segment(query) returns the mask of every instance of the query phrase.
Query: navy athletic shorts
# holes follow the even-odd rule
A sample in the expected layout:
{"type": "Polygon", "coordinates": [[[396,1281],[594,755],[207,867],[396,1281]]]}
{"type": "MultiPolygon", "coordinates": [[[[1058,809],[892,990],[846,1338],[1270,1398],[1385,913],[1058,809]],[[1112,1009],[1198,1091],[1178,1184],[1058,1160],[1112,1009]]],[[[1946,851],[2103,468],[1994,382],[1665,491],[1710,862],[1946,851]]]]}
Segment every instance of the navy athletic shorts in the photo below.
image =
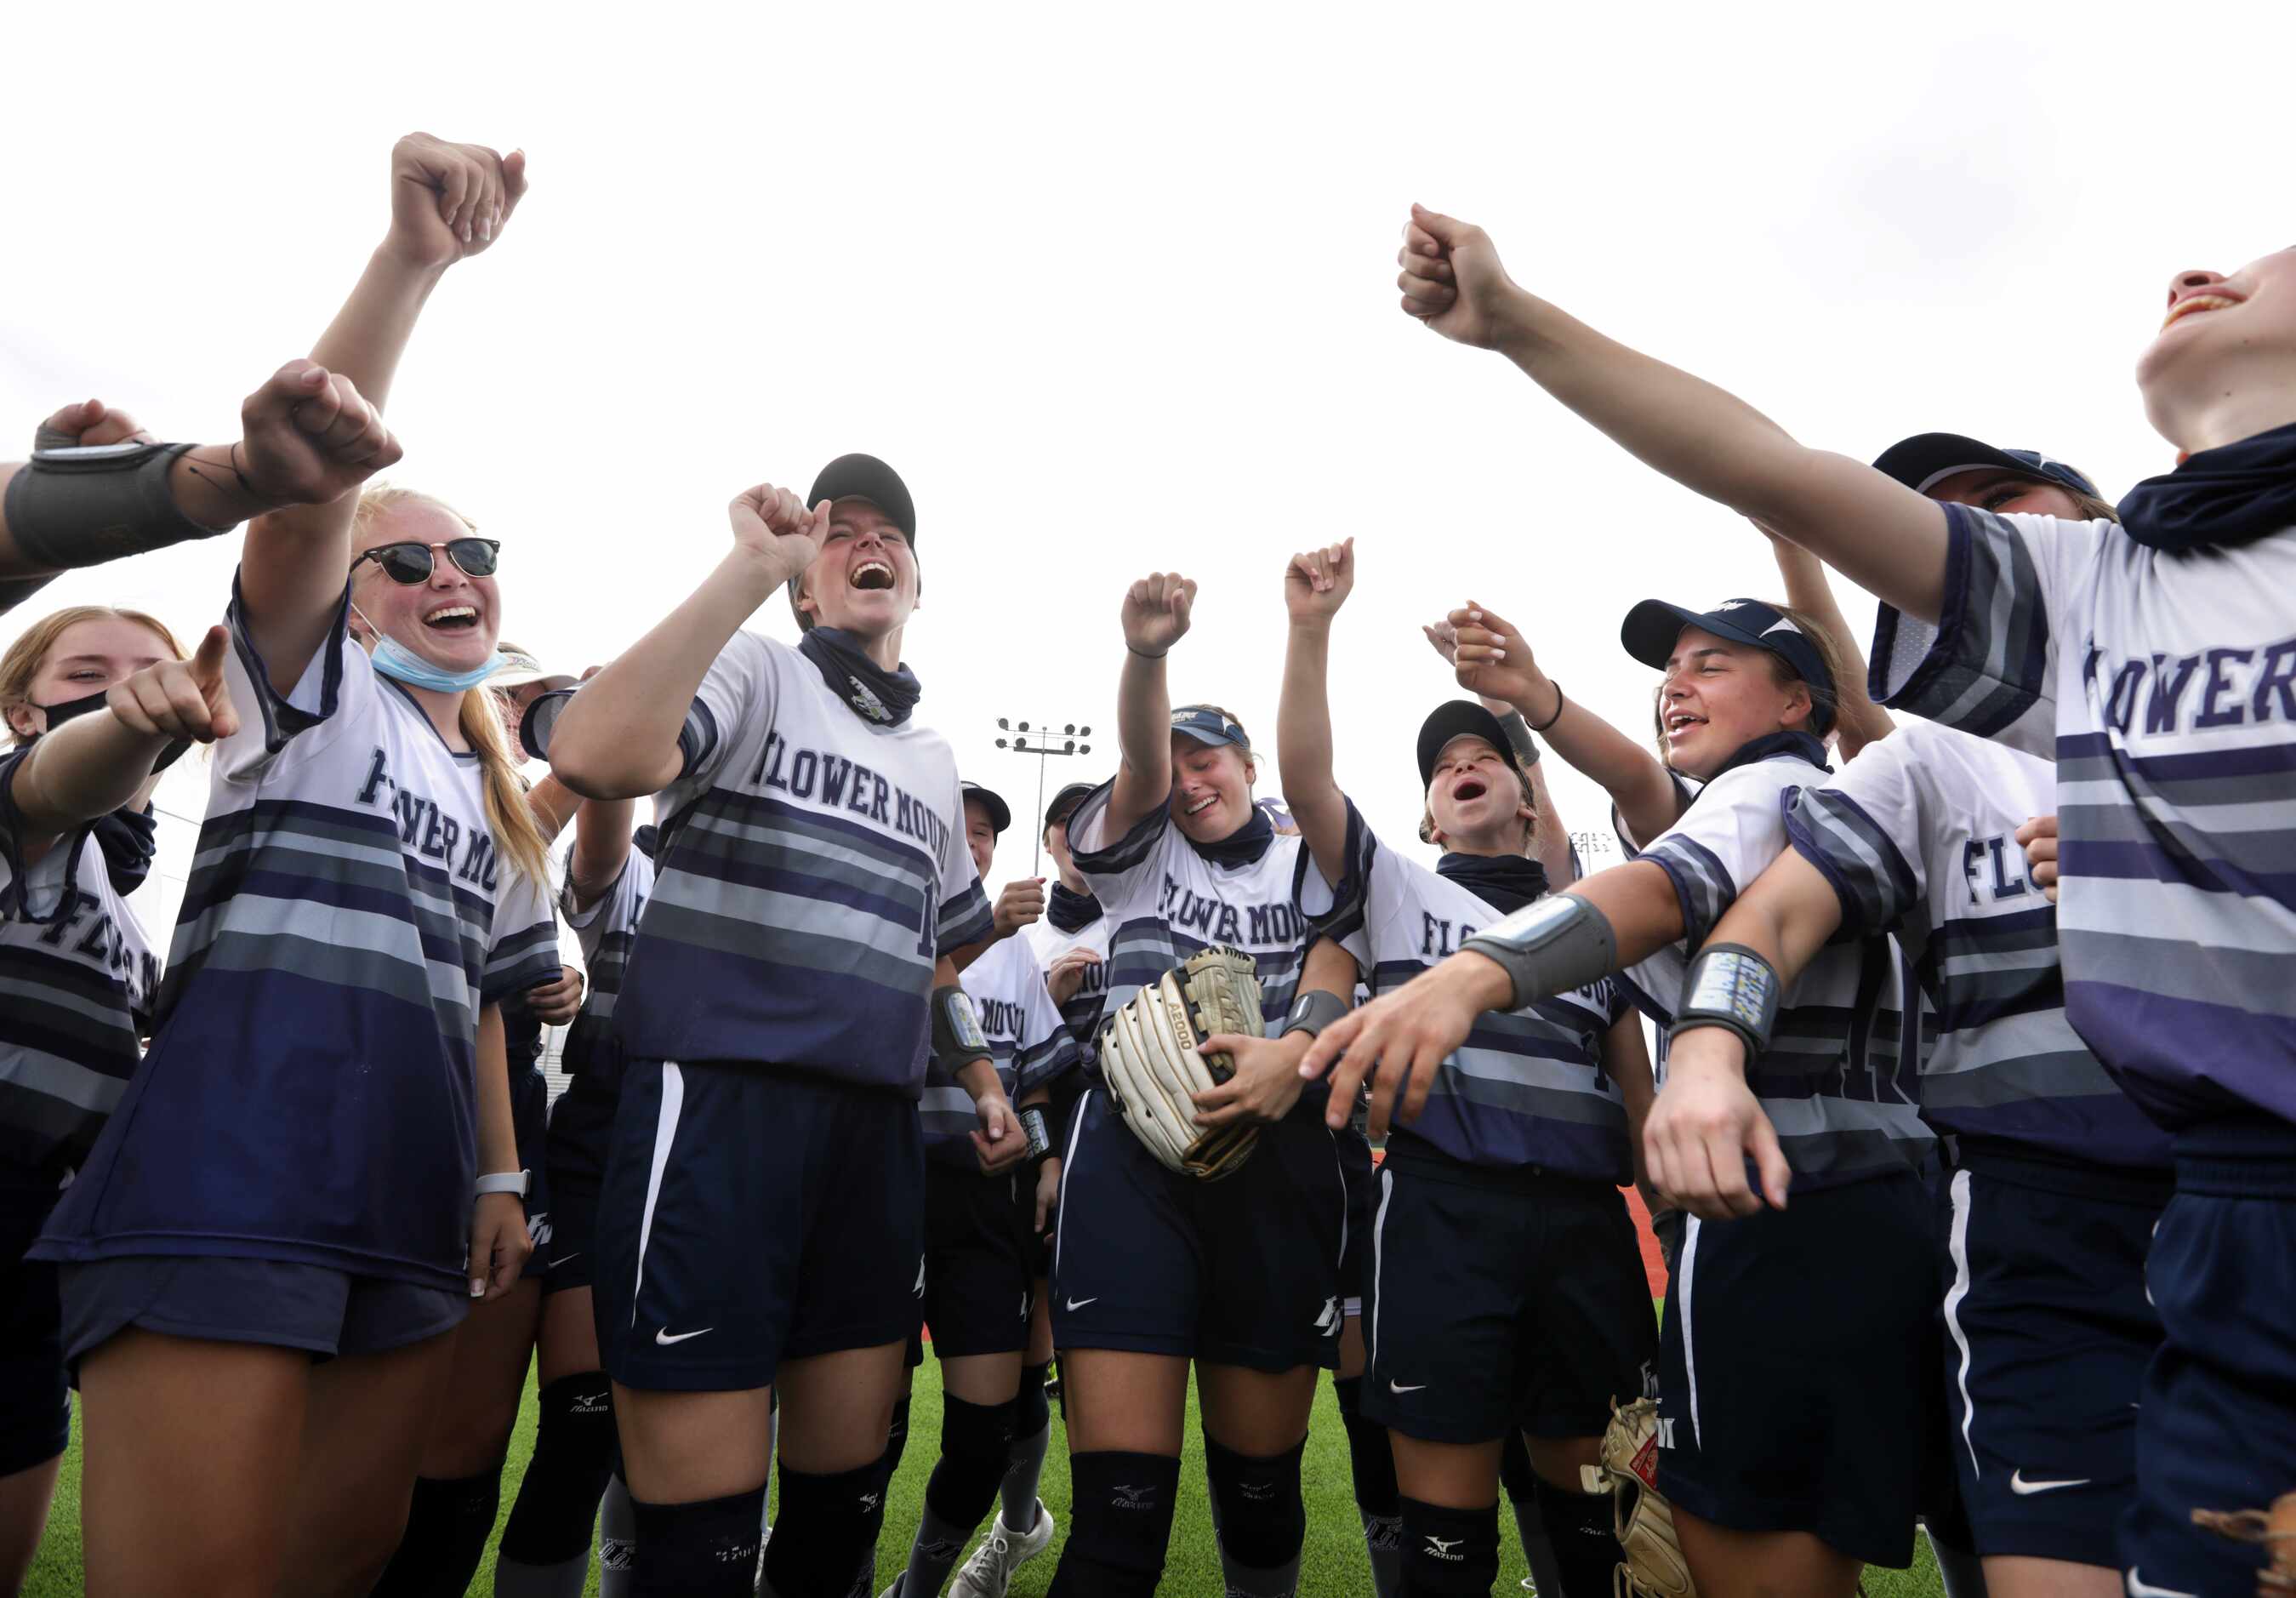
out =
{"type": "Polygon", "coordinates": [[[1348,1221],[1345,1248],[1341,1261],[1341,1306],[1344,1315],[1357,1317],[1365,1314],[1372,1268],[1372,1231],[1378,1203],[1378,1182],[1368,1141],[1360,1126],[1353,1121],[1336,1135],[1343,1178],[1347,1184],[1348,1221]]]}
{"type": "Polygon", "coordinates": [[[70,1398],[61,1330],[61,1307],[55,1264],[23,1259],[59,1196],[53,1185],[29,1190],[12,1186],[0,1188],[0,1477],[31,1468],[62,1454],[69,1442],[70,1398]]]}
{"type": "Polygon", "coordinates": [[[1403,1436],[1437,1443],[1486,1443],[1514,1430],[1546,1438],[1600,1437],[1609,1423],[1612,1401],[1624,1404],[1642,1396],[1656,1360],[1657,1323],[1632,1222],[1619,1189],[1595,1180],[1464,1166],[1414,1141],[1406,1149],[1391,1141],[1381,1173],[1373,1248],[1373,1286],[1364,1321],[1369,1355],[1362,1402],[1365,1416],[1403,1436]]]}
{"type": "Polygon", "coordinates": [[[1033,1175],[1009,1172],[992,1176],[940,1161],[927,1159],[923,1318],[938,1358],[1017,1352],[1026,1347],[1032,1305],[1033,1175]]]}
{"type": "Polygon", "coordinates": [[[544,1166],[548,1174],[551,1237],[545,1248],[545,1293],[591,1287],[594,1278],[596,1215],[611,1145],[619,1092],[619,1076],[603,1086],[587,1074],[577,1075],[551,1108],[545,1141],[544,1166]]]}
{"type": "Polygon", "coordinates": [[[227,1256],[150,1256],[60,1265],[65,1353],[74,1370],[85,1355],[129,1327],[181,1338],[249,1343],[307,1350],[319,1358],[381,1353],[411,1345],[453,1330],[470,1310],[472,1301],[464,1291],[350,1273],[308,1264],[227,1256]]]}
{"type": "Polygon", "coordinates": [[[1216,1182],[1167,1170],[1138,1141],[1097,1087],[1078,1104],[1064,1163],[1053,1281],[1052,1327],[1057,1349],[1104,1348],[1168,1355],[1276,1372],[1310,1364],[1335,1368],[1341,1317],[1340,1262],[1346,1242],[1348,1196],[1339,1138],[1322,1124],[1322,1095],[1307,1095],[1286,1120],[1265,1128],[1242,1167],[1216,1182]]]}
{"type": "Polygon", "coordinates": [[[1933,1213],[1927,1185],[1909,1172],[1793,1195],[1787,1208],[1722,1223],[1687,1218],[1660,1331],[1659,1489],[1681,1511],[1735,1531],[1808,1531],[1846,1556],[1895,1569],[1910,1564],[1939,1367],[1933,1213]]]}
{"type": "Polygon", "coordinates": [[[547,1081],[539,1067],[521,1067],[513,1059],[511,1081],[513,1125],[520,1165],[529,1175],[529,1186],[524,1201],[532,1248],[521,1272],[521,1280],[546,1279],[554,1234],[552,1187],[548,1181],[546,1148],[549,1106],[547,1081]]]}
{"type": "Polygon", "coordinates": [[[2169,1181],[1964,1144],[1962,1165],[1945,1183],[1944,1372],[1950,1457],[1977,1553],[2113,1565],[2116,1521],[2135,1494],[2136,1415],[2144,1370],[2161,1341],[2159,1318],[2145,1297],[2144,1260],[2169,1192],[2169,1181]]]}
{"type": "Polygon", "coordinates": [[[742,1391],[771,1384],[781,1361],[903,1342],[915,1328],[923,1293],[924,1155],[916,1101],[902,1093],[752,1063],[632,1061],[623,1085],[596,1224],[596,1291],[604,1366],[616,1380],[639,1390],[742,1391]]]}
{"type": "Polygon", "coordinates": [[[2190,1511],[2262,1509],[2296,1483],[2296,1157],[2246,1159],[2180,1157],[2174,1191],[2153,1240],[2145,1274],[2164,1333],[2163,1346],[2147,1368],[2136,1427],[2137,1498],[2121,1520],[2120,1551],[2128,1593],[2251,1594],[2266,1551],[2218,1537],[2191,1524],[2190,1511]]]}

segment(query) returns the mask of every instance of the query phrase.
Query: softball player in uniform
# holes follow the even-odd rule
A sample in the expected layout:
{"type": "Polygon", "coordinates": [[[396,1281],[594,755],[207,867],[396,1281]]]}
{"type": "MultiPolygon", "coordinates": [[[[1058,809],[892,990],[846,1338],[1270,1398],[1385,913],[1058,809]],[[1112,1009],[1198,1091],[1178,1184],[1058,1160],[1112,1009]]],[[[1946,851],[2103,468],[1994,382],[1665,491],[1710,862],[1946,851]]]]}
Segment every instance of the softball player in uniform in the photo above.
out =
{"type": "MultiPolygon", "coordinates": [[[[2169,1142],[2119,1088],[2065,1021],[2053,910],[2029,879],[2013,834],[2028,817],[2054,808],[2054,771],[2048,762],[1923,721],[1910,721],[1823,786],[1803,791],[1786,823],[1793,845],[1741,899],[1711,939],[1774,962],[1784,979],[1837,931],[1898,930],[1935,1008],[1936,1049],[1921,1078],[1925,1116],[1953,1146],[1943,1238],[1946,1388],[1952,1422],[1951,1455],[1989,1587],[2002,1594],[2118,1587],[2121,1576],[2110,1563],[2116,1518],[2133,1495],[2137,1392],[2161,1330],[2144,1294],[2144,1257],[2169,1187],[2169,1142]]],[[[1746,1044],[1726,1029],[1706,1027],[1677,1034],[1672,1067],[1685,1079],[1741,1061],[1746,1044]]],[[[1655,1157],[1672,1170],[1689,1150],[1678,1142],[1655,1157]]]]}
{"type": "MultiPolygon", "coordinates": [[[[277,1584],[312,1593],[365,1592],[397,1544],[430,1413],[472,1298],[508,1289],[528,1249],[501,1038],[499,1000],[556,974],[542,847],[483,683],[499,667],[496,547],[428,500],[395,503],[353,532],[358,496],[262,517],[248,528],[226,619],[226,684],[238,729],[216,745],[208,811],[161,992],[153,1044],[36,1250],[61,1265],[67,1356],[77,1362],[88,1447],[82,1500],[88,1588],[94,1594],[277,1584]]],[[[391,228],[313,357],[352,384],[304,400],[298,420],[321,438],[385,436],[378,413],[419,309],[449,264],[489,246],[523,189],[523,157],[411,136],[391,152],[391,228]]]]}
{"type": "MultiPolygon", "coordinates": [[[[887,1598],[937,1598],[972,1531],[1003,1491],[1004,1503],[986,1547],[1004,1546],[991,1577],[1008,1583],[1011,1570],[1050,1545],[1054,1519],[1037,1496],[1035,1480],[1014,1480],[1011,1446],[1021,1421],[1021,1388],[1032,1316],[1038,1170],[1030,1163],[985,1173],[970,1135],[977,1124],[971,1098],[937,1058],[930,1063],[921,1109],[927,1156],[925,1286],[920,1306],[944,1378],[940,1456],[926,1486],[922,1515],[904,1573],[887,1590],[887,1598]]],[[[1043,1105],[1052,1083],[1076,1066],[1078,1049],[1052,1001],[1031,945],[1023,935],[1009,935],[994,943],[962,973],[1001,1083],[1016,1106],[1043,1105]]],[[[966,841],[977,870],[985,877],[1011,811],[1000,795],[971,781],[963,785],[966,841]]]]}
{"type": "Polygon", "coordinates": [[[2120,523],[2014,515],[1933,500],[1844,457],[1806,448],[1725,391],[1622,349],[1513,285],[1480,229],[1416,210],[1401,253],[1403,309],[1450,338],[1509,350],[1526,371],[1646,462],[1808,548],[1885,602],[1872,656],[1883,702],[2057,761],[2060,807],[2058,929],[2069,1020],[2139,1105],[2175,1138],[2176,1188],[2147,1259],[2147,1281],[2165,1336],[2138,1413],[2138,1503],[2123,1520],[2120,1558],[2133,1594],[2224,1590],[2251,1579],[2264,1553],[2194,1526],[2193,1510],[2259,1508],[2296,1478],[2296,1330],[2245,1306],[2288,1302],[2296,1289],[2296,1096],[2280,958],[2296,938],[2296,910],[2274,863],[2284,841],[2277,811],[2261,801],[2284,767],[2296,712],[2296,410],[2284,397],[2296,349],[2285,307],[2296,297],[2296,251],[2279,250],[2231,273],[2180,271],[2168,285],[2166,318],[2136,368],[2149,417],[2181,453],[2177,470],[2141,483],[2120,505],[2120,523]]]}
{"type": "MultiPolygon", "coordinates": [[[[1546,1481],[1538,1499],[1566,1593],[1600,1592],[1620,1561],[1608,1499],[1582,1492],[1579,1468],[1597,1463],[1612,1404],[1639,1398],[1657,1339],[1638,1244],[1619,1188],[1635,1178],[1630,1149],[1654,1091],[1638,1017],[1613,977],[1481,1021],[1465,1045],[1437,1064],[1424,1112],[1388,1140],[1374,1230],[1366,1413],[1390,1431],[1401,1491],[1403,1592],[1488,1594],[1498,1569],[1497,1490],[1505,1437],[1521,1432],[1546,1481]]],[[[1431,836],[1446,850],[1433,872],[1384,847],[1334,780],[1326,679],[1331,623],[1356,580],[1351,542],[1295,557],[1285,589],[1292,620],[1278,750],[1287,797],[1330,892],[1314,930],[1343,943],[1378,995],[1420,977],[1473,933],[1546,895],[1546,868],[1529,856],[1538,808],[1498,718],[1464,699],[1439,706],[1420,727],[1416,752],[1431,836]]]]}
{"type": "MultiPolygon", "coordinates": [[[[194,675],[165,626],[144,614],[87,606],[60,611],[32,623],[0,659],[0,704],[14,748],[0,758],[0,1591],[20,1591],[40,1542],[69,1431],[70,1408],[54,1266],[22,1257],[116,1104],[135,1065],[159,984],[160,962],[126,898],[149,861],[151,770],[171,740],[141,734],[106,705],[116,683],[141,702],[144,672],[160,700],[194,675]]],[[[210,655],[210,682],[220,681],[220,655],[210,655]]]]}
{"type": "MultiPolygon", "coordinates": [[[[578,1598],[589,1568],[592,1534],[612,1465],[614,1439],[610,1387],[600,1360],[593,1294],[596,1207],[619,1089],[621,1061],[611,1018],[637,921],[653,882],[651,826],[632,833],[633,803],[589,801],[578,807],[559,910],[578,939],[588,976],[588,993],[567,1033],[562,1057],[570,1083],[551,1108],[544,1146],[552,1196],[551,1234],[537,1245],[546,1264],[536,1371],[539,1414],[536,1443],[502,1537],[494,1578],[496,1598],[578,1598]]],[[[614,1562],[602,1534],[601,1566],[614,1562]]]]}
{"type": "MultiPolygon", "coordinates": [[[[874,1543],[884,1493],[878,1471],[922,1284],[925,1166],[918,1108],[930,1036],[953,1058],[971,1044],[949,951],[984,940],[992,921],[964,841],[957,772],[947,743],[911,716],[921,688],[898,655],[918,589],[914,502],[892,468],[867,456],[847,456],[816,480],[810,512],[788,490],[752,489],[732,506],[735,547],[680,609],[567,700],[554,731],[537,731],[560,779],[591,798],[657,791],[663,835],[657,878],[614,1010],[628,1062],[598,1215],[600,1323],[637,1531],[637,1594],[748,1594],[759,1537],[770,1402],[780,1392],[780,1508],[760,1589],[791,1598],[845,1594],[874,1543]],[[804,634],[796,648],[737,629],[784,584],[804,634]]],[[[988,1060],[976,1057],[960,1076],[977,1109],[974,1147],[1000,1169],[1026,1150],[988,1060]]]]}
{"type": "MultiPolygon", "coordinates": [[[[1742,1220],[1687,1223],[1660,1332],[1658,1476],[1696,1579],[1724,1593],[1754,1568],[1799,1591],[1847,1594],[1860,1563],[1908,1564],[1923,1454],[1923,1396],[1936,1364],[1927,1208],[1919,1171],[1932,1141],[1914,1105],[1914,1063],[1900,1051],[1899,955],[1886,938],[1832,947],[1784,995],[1775,1042],[1751,1075],[1792,1174],[1793,1206],[1742,1220]]],[[[1623,972],[1639,999],[1669,1022],[1683,1005],[1689,949],[1702,943],[1738,894],[1785,847],[1783,802],[1827,776],[1819,735],[1832,721],[1829,650],[1792,615],[1758,600],[1733,600],[1703,614],[1652,600],[1630,612],[1621,638],[1632,656],[1665,671],[1661,693],[1674,768],[1703,785],[1676,822],[1655,840],[1621,834],[1635,858],[1483,931],[1429,975],[1333,1026],[1309,1055],[1311,1067],[1347,1056],[1332,1083],[1339,1091],[1376,1062],[1375,1128],[1406,1064],[1465,1041],[1477,1015],[1623,972]]],[[[1497,617],[1470,612],[1458,647],[1462,680],[1551,723],[1576,713],[1567,702],[1529,705],[1528,647],[1497,617]]],[[[1405,1118],[1418,1116],[1427,1091],[1414,1071],[1405,1118]]]]}
{"type": "MultiPolygon", "coordinates": [[[[1238,1048],[1235,1077],[1200,1100],[1206,1126],[1250,1118],[1268,1123],[1242,1168],[1214,1185],[1168,1171],[1141,1145],[1097,1086],[1080,1101],[1066,1141],[1055,1249],[1053,1319],[1071,1446],[1072,1521],[1054,1594],[1145,1594],[1155,1589],[1171,1527],[1190,1360],[1196,1362],[1208,1467],[1228,1587],[1250,1597],[1294,1590],[1304,1522],[1298,1479],[1316,1369],[1336,1360],[1346,1207],[1339,1140],[1320,1124],[1321,1093],[1300,1093],[1294,1043],[1261,1048],[1238,1048]]],[[[1199,950],[1229,944],[1255,959],[1271,1033],[1279,1032],[1302,976],[1303,925],[1292,895],[1301,843],[1278,835],[1251,798],[1254,767],[1243,728],[1216,705],[1169,708],[1163,655],[1186,632],[1195,584],[1160,573],[1131,585],[1122,608],[1127,653],[1119,691],[1122,767],[1068,819],[1070,846],[1111,922],[1106,1013],[1199,950]]],[[[1353,984],[1349,964],[1334,947],[1310,978],[1344,994],[1353,984]]]]}

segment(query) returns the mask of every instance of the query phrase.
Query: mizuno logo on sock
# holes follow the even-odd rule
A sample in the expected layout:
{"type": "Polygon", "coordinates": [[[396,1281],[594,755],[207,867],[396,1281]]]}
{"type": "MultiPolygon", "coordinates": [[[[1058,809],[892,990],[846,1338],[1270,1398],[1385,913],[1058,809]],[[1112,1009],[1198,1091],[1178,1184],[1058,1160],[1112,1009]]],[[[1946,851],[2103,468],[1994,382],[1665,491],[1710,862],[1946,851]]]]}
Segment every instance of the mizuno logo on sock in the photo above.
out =
{"type": "Polygon", "coordinates": [[[1425,1552],[1429,1557],[1450,1562],[1464,1562],[1464,1555],[1455,1552],[1462,1545],[1464,1539],[1443,1539],[1430,1535],[1425,1540],[1427,1546],[1425,1552]]]}
{"type": "Polygon", "coordinates": [[[1152,1486],[1130,1487],[1119,1485],[1113,1489],[1116,1495],[1112,1507],[1122,1510],[1150,1510],[1153,1508],[1154,1489],[1152,1486]]]}

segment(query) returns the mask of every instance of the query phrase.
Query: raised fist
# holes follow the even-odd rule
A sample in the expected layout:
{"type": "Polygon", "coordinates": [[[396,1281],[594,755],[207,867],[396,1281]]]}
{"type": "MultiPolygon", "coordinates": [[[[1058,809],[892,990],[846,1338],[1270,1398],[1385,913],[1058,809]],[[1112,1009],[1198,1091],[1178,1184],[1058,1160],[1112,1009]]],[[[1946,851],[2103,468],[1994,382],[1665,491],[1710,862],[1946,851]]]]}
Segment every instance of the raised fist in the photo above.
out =
{"type": "Polygon", "coordinates": [[[1294,624],[1329,621],[1344,603],[1351,590],[1357,572],[1352,558],[1353,538],[1294,555],[1286,569],[1284,594],[1288,614],[1294,624]]]}
{"type": "Polygon", "coordinates": [[[1135,653],[1149,656],[1163,655],[1188,630],[1197,582],[1175,573],[1156,572],[1130,585],[1120,610],[1125,643],[1135,653]]]}
{"type": "Polygon", "coordinates": [[[740,495],[729,505],[729,518],[737,550],[756,559],[776,586],[804,572],[819,554],[828,534],[832,502],[826,499],[808,511],[795,491],[760,483],[740,495]]]}
{"type": "Polygon", "coordinates": [[[1521,293],[1507,275],[1488,236],[1480,228],[1414,204],[1398,258],[1403,310],[1453,341],[1481,348],[1495,348],[1505,324],[1507,300],[1521,293]]]}
{"type": "Polygon", "coordinates": [[[36,430],[34,447],[36,451],[79,447],[100,447],[128,441],[152,442],[152,436],[127,413],[108,407],[97,400],[92,399],[66,406],[42,422],[36,430]]]}
{"type": "Polygon", "coordinates": [[[272,506],[330,503],[403,457],[403,450],[376,411],[358,393],[351,380],[300,358],[284,365],[242,405],[243,437],[232,459],[250,491],[272,506]]]}
{"type": "Polygon", "coordinates": [[[391,153],[392,220],[386,245],[395,255],[415,266],[441,268],[484,251],[498,237],[526,190],[526,159],[521,150],[504,156],[484,145],[451,144],[421,132],[400,138],[391,153]]]}

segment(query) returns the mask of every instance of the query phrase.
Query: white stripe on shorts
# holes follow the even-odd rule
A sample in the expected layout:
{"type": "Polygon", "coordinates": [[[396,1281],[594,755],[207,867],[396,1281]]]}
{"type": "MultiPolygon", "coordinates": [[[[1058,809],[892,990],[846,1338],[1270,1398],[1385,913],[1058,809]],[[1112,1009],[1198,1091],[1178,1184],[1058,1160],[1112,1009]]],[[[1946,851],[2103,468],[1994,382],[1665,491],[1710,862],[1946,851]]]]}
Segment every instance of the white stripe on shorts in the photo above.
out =
{"type": "Polygon", "coordinates": [[[1392,1173],[1382,1165],[1379,1171],[1382,1196],[1375,1217],[1373,1243],[1374,1265],[1374,1311],[1366,1356],[1366,1373],[1376,1362],[1378,1341],[1379,1315],[1384,1306],[1384,1297],[1380,1289],[1383,1262],[1383,1229],[1392,1195],[1392,1173]]]}
{"type": "MultiPolygon", "coordinates": [[[[1057,1194],[1057,1204],[1062,1214],[1065,1215],[1067,1187],[1075,1169],[1079,1148],[1082,1122],[1093,1090],[1087,1089],[1078,1099],[1073,1113],[1066,1144],[1067,1156],[1063,1160],[1057,1194]]],[[[1059,1276],[1065,1240],[1069,1228],[1064,1224],[1055,1223],[1055,1254],[1053,1267],[1054,1277],[1059,1276]]]]}
{"type": "Polygon", "coordinates": [[[662,1091],[646,1194],[642,1215],[640,1246],[636,1281],[633,1284],[631,1325],[636,1326],[646,1253],[662,1181],[682,1112],[683,1082],[681,1067],[675,1062],[665,1061],[662,1066],[662,1091]]]}
{"type": "Polygon", "coordinates": [[[1973,1405],[1968,1388],[1968,1377],[1972,1363],[1971,1346],[1957,1314],[1972,1286],[1967,1242],[1971,1207],[1970,1171],[1964,1169],[1954,1173],[1949,1188],[1952,1216],[1948,1240],[1949,1255],[1955,1269],[1955,1281],[1945,1298],[1943,1311],[1947,1325],[1960,1354],[1957,1381],[1964,1413],[1961,1429],[1964,1445],[1972,1461],[1972,1470],[1981,1475],[1972,1442],[1973,1405]]]}
{"type": "Polygon", "coordinates": [[[1702,1446],[1693,1332],[1693,1272],[1702,1222],[1693,1215],[1686,1216],[1680,1261],[1675,1274],[1674,1290],[1679,1299],[1690,1418],[1692,1422],[1694,1445],[1702,1446]]]}

